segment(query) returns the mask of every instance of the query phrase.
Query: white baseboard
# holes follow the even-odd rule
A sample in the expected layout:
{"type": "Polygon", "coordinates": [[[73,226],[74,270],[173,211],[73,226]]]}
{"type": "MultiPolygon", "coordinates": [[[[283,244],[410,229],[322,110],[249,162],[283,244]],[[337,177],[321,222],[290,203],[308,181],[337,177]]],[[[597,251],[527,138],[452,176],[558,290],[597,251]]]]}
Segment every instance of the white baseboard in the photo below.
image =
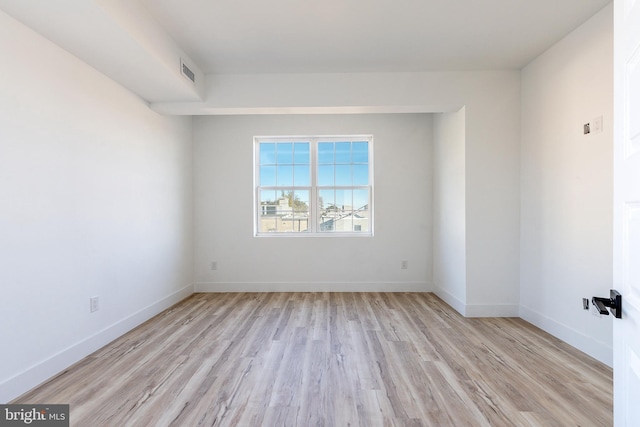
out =
{"type": "Polygon", "coordinates": [[[499,304],[489,305],[467,304],[466,303],[442,288],[436,287],[433,292],[456,311],[465,317],[519,317],[519,306],[512,304],[499,304]]]}
{"type": "Polygon", "coordinates": [[[451,307],[459,313],[465,317],[465,303],[461,300],[449,292],[444,289],[436,286],[433,292],[436,295],[451,307]]]}
{"type": "Polygon", "coordinates": [[[613,348],[607,344],[592,338],[592,337],[554,320],[536,311],[520,305],[520,317],[524,320],[552,335],[603,363],[611,367],[613,366],[613,348]]]}
{"type": "Polygon", "coordinates": [[[201,282],[195,284],[195,292],[311,292],[432,292],[432,287],[431,283],[425,282],[201,282]]]}
{"type": "Polygon", "coordinates": [[[189,285],[108,326],[94,334],[74,344],[27,369],[0,383],[0,403],[6,403],[20,396],[40,384],[134,328],[159,313],[192,294],[194,290],[194,285],[189,285]]]}

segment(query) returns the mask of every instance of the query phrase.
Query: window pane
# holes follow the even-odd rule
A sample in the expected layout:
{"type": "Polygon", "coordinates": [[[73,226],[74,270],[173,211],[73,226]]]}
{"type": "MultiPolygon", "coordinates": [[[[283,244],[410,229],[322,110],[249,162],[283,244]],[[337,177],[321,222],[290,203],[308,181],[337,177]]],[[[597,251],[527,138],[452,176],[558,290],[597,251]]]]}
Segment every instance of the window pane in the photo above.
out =
{"type": "Polygon", "coordinates": [[[335,191],[332,189],[323,189],[318,192],[319,199],[318,216],[318,231],[331,231],[332,229],[334,219],[338,214],[335,202],[335,191]]]}
{"type": "Polygon", "coordinates": [[[352,159],[353,163],[368,163],[368,142],[353,142],[352,147],[352,159]]]}
{"type": "Polygon", "coordinates": [[[274,204],[277,200],[277,191],[271,190],[261,190],[260,193],[260,200],[261,204],[274,204]]]}
{"type": "Polygon", "coordinates": [[[310,160],[309,143],[304,143],[300,142],[298,143],[294,143],[294,162],[297,164],[309,164],[310,160]]]}
{"type": "Polygon", "coordinates": [[[343,211],[340,216],[335,220],[334,225],[334,231],[343,232],[349,232],[353,231],[353,211],[343,211]]]}
{"type": "Polygon", "coordinates": [[[341,163],[343,164],[351,162],[351,142],[339,142],[335,144],[335,163],[341,163]]]}
{"type": "Polygon", "coordinates": [[[334,163],[334,143],[324,142],[320,142],[318,145],[318,164],[327,164],[334,163]]]}
{"type": "Polygon", "coordinates": [[[370,225],[369,197],[369,190],[358,189],[353,191],[354,214],[353,215],[353,231],[358,232],[369,232],[370,228],[369,223],[370,225]]]}
{"type": "Polygon", "coordinates": [[[284,189],[280,190],[262,190],[259,216],[259,232],[297,232],[299,227],[301,231],[308,230],[308,205],[309,191],[305,190],[296,192],[290,189],[284,189]]]}
{"type": "Polygon", "coordinates": [[[369,198],[369,190],[363,189],[357,189],[353,191],[353,204],[354,210],[368,210],[369,198]]]}
{"type": "Polygon", "coordinates": [[[275,185],[282,186],[293,186],[293,166],[282,166],[278,165],[277,168],[277,184],[275,185]]]}
{"type": "Polygon", "coordinates": [[[319,208],[321,212],[330,208],[335,205],[335,192],[333,189],[327,190],[329,189],[324,189],[319,191],[319,208]]]}
{"type": "Polygon", "coordinates": [[[275,164],[276,157],[275,153],[276,147],[275,149],[276,143],[260,143],[260,149],[259,147],[260,155],[260,165],[271,164],[275,164]]]}
{"type": "Polygon", "coordinates": [[[368,185],[369,181],[368,174],[368,165],[353,165],[353,185],[368,185]]]}
{"type": "Polygon", "coordinates": [[[294,168],[294,186],[310,186],[310,165],[304,165],[300,166],[296,165],[294,168]]]}
{"type": "Polygon", "coordinates": [[[293,231],[300,232],[308,231],[309,227],[309,190],[298,190],[293,193],[292,203],[293,211],[293,231]]]}
{"type": "Polygon", "coordinates": [[[260,186],[276,186],[276,166],[260,166],[260,186]]]}
{"type": "Polygon", "coordinates": [[[258,215],[258,226],[259,232],[272,232],[277,231],[277,192],[270,190],[262,190],[260,193],[260,205],[258,215]]]}
{"type": "Polygon", "coordinates": [[[353,232],[369,232],[369,223],[368,211],[364,212],[354,212],[353,221],[353,232]]]}
{"type": "Polygon", "coordinates": [[[351,165],[336,165],[335,169],[335,173],[336,179],[335,185],[340,186],[348,186],[352,185],[351,174],[351,165]]]}
{"type": "Polygon", "coordinates": [[[334,222],[335,222],[334,218],[328,217],[326,217],[322,219],[318,226],[318,230],[321,232],[330,232],[334,231],[334,222]]]}
{"type": "Polygon", "coordinates": [[[352,196],[353,190],[339,189],[335,189],[336,199],[336,205],[342,210],[351,210],[353,207],[352,200],[352,196]]]}
{"type": "Polygon", "coordinates": [[[289,231],[296,232],[307,232],[309,229],[309,225],[308,221],[309,221],[308,215],[303,215],[299,213],[295,212],[294,213],[291,219],[291,230],[289,231]]]}
{"type": "Polygon", "coordinates": [[[293,143],[277,143],[277,164],[293,164],[293,143]]]}
{"type": "Polygon", "coordinates": [[[278,230],[277,224],[278,220],[277,216],[273,216],[265,217],[261,216],[259,220],[259,232],[277,232],[278,230]]]}
{"type": "Polygon", "coordinates": [[[309,210],[309,190],[296,190],[293,194],[291,199],[290,204],[295,212],[300,212],[308,214],[309,210]]]}
{"type": "Polygon", "coordinates": [[[334,165],[318,165],[318,179],[317,185],[322,186],[334,186],[334,165]]]}

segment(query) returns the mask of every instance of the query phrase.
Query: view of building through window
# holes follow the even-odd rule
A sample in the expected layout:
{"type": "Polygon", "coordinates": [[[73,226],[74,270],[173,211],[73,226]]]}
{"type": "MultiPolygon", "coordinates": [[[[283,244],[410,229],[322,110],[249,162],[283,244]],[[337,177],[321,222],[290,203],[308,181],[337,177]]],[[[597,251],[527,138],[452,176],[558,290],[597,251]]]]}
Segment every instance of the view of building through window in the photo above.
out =
{"type": "Polygon", "coordinates": [[[256,138],[256,234],[290,233],[327,234],[353,233],[372,235],[371,136],[346,136],[342,137],[284,138],[256,138]]]}

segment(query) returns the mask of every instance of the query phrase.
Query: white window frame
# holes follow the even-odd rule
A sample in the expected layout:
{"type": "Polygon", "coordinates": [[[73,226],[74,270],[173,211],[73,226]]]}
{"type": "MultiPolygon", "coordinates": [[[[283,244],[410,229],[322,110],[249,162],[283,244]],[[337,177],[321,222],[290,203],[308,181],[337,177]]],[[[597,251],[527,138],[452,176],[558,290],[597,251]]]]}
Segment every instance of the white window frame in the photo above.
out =
{"type": "Polygon", "coordinates": [[[374,182],[373,135],[351,134],[344,135],[298,135],[276,136],[254,136],[253,141],[253,168],[254,172],[253,187],[253,236],[258,237],[374,237],[374,182]],[[278,189],[282,187],[260,187],[260,143],[269,143],[288,142],[309,142],[310,160],[310,186],[301,187],[291,186],[285,187],[292,190],[309,190],[309,210],[308,231],[298,232],[261,232],[259,227],[261,202],[260,195],[261,189],[278,189]],[[317,187],[317,154],[319,142],[345,142],[366,141],[368,145],[368,185],[317,187]],[[320,231],[318,222],[319,210],[318,201],[321,188],[367,189],[369,196],[368,210],[369,216],[369,230],[364,232],[346,231],[320,231]]]}

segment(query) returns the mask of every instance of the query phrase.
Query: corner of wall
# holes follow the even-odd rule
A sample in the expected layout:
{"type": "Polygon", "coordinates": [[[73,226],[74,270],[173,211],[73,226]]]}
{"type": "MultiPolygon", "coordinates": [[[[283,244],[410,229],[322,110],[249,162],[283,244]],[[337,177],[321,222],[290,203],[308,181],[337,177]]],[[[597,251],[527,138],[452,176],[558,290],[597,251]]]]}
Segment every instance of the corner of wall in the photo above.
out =
{"type": "Polygon", "coordinates": [[[466,317],[466,306],[465,302],[456,297],[446,290],[439,286],[435,286],[433,292],[437,296],[441,299],[460,314],[466,317]]]}

